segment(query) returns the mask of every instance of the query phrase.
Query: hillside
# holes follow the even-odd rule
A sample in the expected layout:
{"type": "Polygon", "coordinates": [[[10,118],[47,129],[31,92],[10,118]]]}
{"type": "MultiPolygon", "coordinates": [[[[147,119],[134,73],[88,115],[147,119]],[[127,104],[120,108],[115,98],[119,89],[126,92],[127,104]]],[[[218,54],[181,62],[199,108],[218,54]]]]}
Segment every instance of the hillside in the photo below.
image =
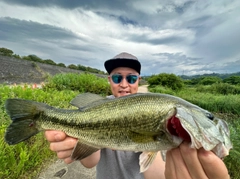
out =
{"type": "MultiPolygon", "coordinates": [[[[24,83],[40,83],[47,79],[48,75],[54,75],[60,73],[83,73],[83,71],[52,65],[41,63],[30,61],[19,59],[13,57],[1,56],[0,54],[0,84],[12,84],[17,83],[15,84],[24,83]]],[[[102,76],[104,75],[99,75],[102,76]]]]}
{"type": "MultiPolygon", "coordinates": [[[[24,83],[40,83],[46,80],[48,76],[51,76],[60,73],[84,73],[85,71],[70,69],[72,68],[60,67],[62,66],[53,65],[26,60],[5,56],[0,55],[0,84],[12,84],[17,83],[15,84],[24,83]]],[[[240,72],[236,73],[226,74],[219,74],[217,73],[200,75],[190,76],[184,76],[186,75],[179,76],[183,79],[191,79],[204,77],[211,76],[215,76],[223,79],[227,78],[231,76],[240,76],[240,72]]],[[[94,73],[100,77],[106,77],[106,75],[105,75],[94,73]]],[[[140,81],[143,82],[143,80],[140,81]]]]}
{"type": "Polygon", "coordinates": [[[218,77],[222,79],[225,79],[230,77],[231,76],[240,76],[240,72],[235,72],[237,73],[224,73],[226,74],[212,73],[208,74],[196,75],[191,76],[181,75],[179,76],[183,79],[188,80],[199,78],[212,76],[210,77],[218,77]]]}

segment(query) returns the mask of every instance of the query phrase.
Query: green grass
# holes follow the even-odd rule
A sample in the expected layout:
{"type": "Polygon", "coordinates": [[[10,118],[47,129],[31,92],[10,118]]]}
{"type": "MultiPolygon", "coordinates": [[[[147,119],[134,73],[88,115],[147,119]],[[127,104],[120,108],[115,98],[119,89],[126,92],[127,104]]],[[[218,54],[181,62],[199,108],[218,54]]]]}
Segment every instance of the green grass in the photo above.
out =
{"type": "Polygon", "coordinates": [[[231,136],[231,140],[233,144],[233,149],[229,151],[231,152],[229,154],[224,160],[224,161],[229,171],[229,173],[232,179],[240,179],[240,173],[239,169],[240,163],[239,157],[240,159],[240,142],[239,138],[240,130],[240,116],[237,117],[231,116],[228,119],[227,117],[227,121],[229,121],[230,132],[231,136]]]}
{"type": "Polygon", "coordinates": [[[0,178],[6,178],[10,179],[21,178],[32,178],[36,177],[42,168],[44,163],[48,163],[50,160],[51,162],[54,157],[55,159],[55,154],[49,150],[48,143],[43,136],[43,134],[37,134],[39,135],[33,137],[29,140],[18,144],[19,145],[10,146],[6,144],[3,138],[3,135],[7,126],[3,125],[0,128],[0,137],[1,135],[0,144],[0,151],[1,149],[0,157],[0,178]]]}
{"type": "Polygon", "coordinates": [[[149,88],[150,93],[151,92],[158,93],[164,93],[174,95],[182,98],[190,102],[199,106],[212,112],[219,113],[224,113],[240,115],[240,94],[231,94],[227,95],[207,93],[200,92],[195,89],[197,88],[186,88],[182,90],[178,91],[174,91],[165,87],[157,86],[153,88],[149,88]]]}
{"type": "Polygon", "coordinates": [[[82,93],[85,92],[89,92],[99,94],[103,94],[107,95],[111,93],[107,79],[108,78],[102,78],[98,77],[95,75],[86,73],[81,75],[72,73],[67,73],[69,74],[58,74],[54,76],[49,78],[47,83],[46,84],[45,89],[70,90],[78,91],[82,93]]]}
{"type": "MultiPolygon", "coordinates": [[[[11,179],[20,178],[35,178],[47,161],[56,157],[54,153],[49,150],[49,144],[44,137],[43,132],[26,141],[13,146],[7,145],[4,140],[4,135],[6,128],[10,122],[9,118],[5,111],[4,104],[6,99],[11,98],[22,98],[46,103],[59,108],[71,108],[70,101],[78,94],[82,92],[91,92],[105,96],[109,94],[109,85],[106,79],[102,79],[96,78],[88,74],[85,74],[81,77],[71,74],[66,75],[59,75],[55,76],[47,82],[45,87],[42,89],[31,89],[26,86],[24,87],[19,86],[10,88],[10,86],[0,85],[0,161],[0,178],[6,178],[11,179]],[[84,86],[77,86],[79,82],[84,86]]],[[[231,140],[233,143],[233,148],[230,152],[230,155],[225,158],[224,161],[232,178],[236,179],[240,178],[239,170],[240,162],[240,144],[239,140],[240,128],[240,116],[239,112],[240,106],[240,95],[223,95],[197,92],[195,88],[190,88],[179,91],[174,91],[161,87],[157,87],[149,90],[153,92],[167,93],[181,97],[214,113],[224,119],[228,121],[231,132],[231,140]]]]}
{"type": "Polygon", "coordinates": [[[6,128],[10,123],[9,117],[7,115],[4,106],[6,99],[11,98],[20,98],[32,100],[49,104],[50,106],[54,106],[58,108],[73,108],[69,103],[75,96],[82,92],[94,92],[101,95],[106,96],[109,92],[110,89],[106,79],[96,77],[88,74],[84,74],[80,77],[76,74],[67,74],[65,75],[58,75],[50,78],[46,85],[43,89],[32,89],[31,87],[27,87],[27,85],[21,86],[11,87],[4,85],[0,85],[0,154],[0,178],[14,179],[19,178],[35,178],[38,174],[44,165],[56,157],[55,153],[49,150],[49,144],[44,137],[42,132],[26,141],[13,146],[6,144],[4,140],[4,135],[6,128]],[[82,87],[76,86],[73,88],[72,83],[74,80],[77,85],[77,82],[83,85],[82,87]],[[63,89],[56,88],[57,85],[64,87],[63,89]],[[91,85],[86,85],[88,81],[91,85]],[[64,83],[60,81],[63,79],[64,83]]]}
{"type": "Polygon", "coordinates": [[[62,91],[52,90],[44,91],[40,89],[23,88],[20,86],[10,88],[7,86],[0,86],[0,106],[1,110],[0,115],[0,172],[0,178],[7,178],[11,179],[20,178],[31,178],[37,175],[41,169],[44,163],[48,162],[50,159],[54,158],[55,154],[49,150],[49,144],[43,136],[43,133],[41,133],[24,142],[17,144],[19,145],[10,146],[5,143],[4,138],[4,133],[7,126],[10,122],[9,118],[6,113],[4,107],[4,103],[7,98],[19,98],[28,99],[48,103],[49,105],[64,108],[70,107],[69,102],[72,98],[79,93],[68,90],[62,91]]]}

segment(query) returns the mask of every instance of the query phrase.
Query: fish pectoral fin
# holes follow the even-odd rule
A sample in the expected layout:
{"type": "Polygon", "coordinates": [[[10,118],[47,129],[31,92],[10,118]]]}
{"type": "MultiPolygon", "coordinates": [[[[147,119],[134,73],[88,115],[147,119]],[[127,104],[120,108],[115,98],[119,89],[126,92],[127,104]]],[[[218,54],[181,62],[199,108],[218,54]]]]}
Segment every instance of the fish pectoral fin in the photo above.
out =
{"type": "Polygon", "coordinates": [[[99,95],[91,93],[82,93],[84,94],[80,94],[77,96],[72,100],[71,100],[70,104],[76,107],[80,108],[88,105],[99,100],[105,99],[105,98],[99,95]]]}
{"type": "Polygon", "coordinates": [[[152,136],[156,136],[159,135],[160,132],[158,131],[155,132],[143,130],[139,129],[141,130],[132,131],[130,132],[136,133],[140,135],[152,136]]]}
{"type": "Polygon", "coordinates": [[[145,143],[155,141],[155,135],[149,133],[145,134],[147,133],[141,133],[133,131],[129,131],[127,132],[126,132],[128,137],[133,141],[136,143],[145,143]]]}
{"type": "Polygon", "coordinates": [[[78,142],[74,148],[72,153],[71,155],[71,159],[76,160],[81,160],[89,156],[93,153],[99,150],[99,148],[95,148],[93,147],[80,142],[78,142]]]}
{"type": "Polygon", "coordinates": [[[146,171],[150,166],[156,157],[158,152],[142,152],[142,153],[139,158],[140,172],[141,173],[146,171]]]}

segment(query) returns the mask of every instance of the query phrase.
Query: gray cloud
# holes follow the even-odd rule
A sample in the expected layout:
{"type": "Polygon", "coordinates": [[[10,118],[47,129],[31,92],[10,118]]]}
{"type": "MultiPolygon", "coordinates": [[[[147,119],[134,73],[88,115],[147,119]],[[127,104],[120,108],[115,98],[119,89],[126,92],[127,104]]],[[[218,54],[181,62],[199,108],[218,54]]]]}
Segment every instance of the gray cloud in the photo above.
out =
{"type": "Polygon", "coordinates": [[[19,5],[37,7],[47,7],[51,6],[64,8],[69,9],[74,9],[80,7],[82,7],[86,9],[92,9],[107,8],[111,8],[113,7],[118,8],[116,7],[128,9],[127,6],[127,2],[129,1],[116,1],[106,0],[102,1],[88,0],[89,1],[81,0],[71,0],[71,2],[66,0],[38,0],[34,1],[20,0],[2,0],[6,3],[14,5],[16,4],[19,5]]]}
{"type": "Polygon", "coordinates": [[[103,1],[61,0],[56,1],[50,0],[37,1],[15,0],[4,0],[0,2],[0,42],[1,46],[12,49],[16,53],[22,55],[34,54],[44,59],[49,58],[59,63],[60,62],[67,64],[80,64],[104,70],[103,66],[103,62],[121,52],[126,51],[137,56],[143,65],[143,74],[147,74],[164,72],[187,75],[216,72],[233,72],[240,71],[240,53],[239,49],[240,43],[240,38],[239,34],[240,28],[240,2],[236,0],[203,1],[197,0],[175,0],[170,2],[167,0],[151,1],[151,2],[143,0],[135,1],[113,1],[107,0],[103,1]]]}
{"type": "Polygon", "coordinates": [[[177,44],[182,42],[185,41],[185,38],[180,36],[175,35],[174,37],[174,35],[166,37],[161,37],[153,38],[148,35],[150,34],[140,35],[136,35],[138,34],[134,35],[133,35],[128,38],[128,40],[133,41],[139,43],[148,43],[154,45],[167,44],[165,45],[173,44],[177,44]]]}
{"type": "Polygon", "coordinates": [[[79,37],[75,35],[75,34],[68,30],[57,27],[51,26],[46,24],[42,24],[35,22],[23,20],[20,20],[8,17],[4,17],[0,18],[0,31],[2,35],[1,34],[0,39],[5,40],[16,41],[20,39],[18,38],[25,39],[31,39],[35,38],[43,40],[52,41],[50,40],[69,39],[79,39],[79,37]]]}

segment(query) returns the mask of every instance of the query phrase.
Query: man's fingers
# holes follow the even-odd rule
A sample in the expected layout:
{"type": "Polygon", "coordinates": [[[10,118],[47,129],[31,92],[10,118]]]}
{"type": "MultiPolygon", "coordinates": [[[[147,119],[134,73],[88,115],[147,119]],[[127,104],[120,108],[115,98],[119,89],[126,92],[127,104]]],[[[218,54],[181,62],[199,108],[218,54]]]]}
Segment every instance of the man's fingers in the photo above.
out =
{"type": "Polygon", "coordinates": [[[191,179],[190,178],[190,177],[188,169],[186,166],[185,162],[182,155],[180,148],[176,148],[172,150],[172,155],[175,167],[175,170],[177,178],[191,179]]]}
{"type": "Polygon", "coordinates": [[[223,161],[213,153],[209,151],[206,151],[202,148],[198,150],[198,155],[199,161],[200,161],[205,172],[208,177],[208,178],[213,179],[220,179],[218,178],[225,179],[230,179],[227,169],[223,161]],[[218,171],[220,172],[216,172],[216,170],[218,171]]]}
{"type": "Polygon", "coordinates": [[[166,179],[175,179],[177,178],[176,175],[174,162],[172,156],[171,149],[169,152],[168,150],[166,156],[165,171],[165,175],[166,179]]]}
{"type": "Polygon", "coordinates": [[[191,177],[192,178],[196,178],[207,179],[207,176],[206,176],[201,164],[198,158],[198,153],[196,149],[190,148],[189,143],[185,142],[184,142],[180,145],[179,149],[180,148],[181,155],[183,158],[184,162],[186,165],[189,173],[191,177]]]}
{"type": "Polygon", "coordinates": [[[73,162],[73,160],[69,157],[67,158],[65,158],[64,161],[66,164],[69,164],[73,162]]]}
{"type": "Polygon", "coordinates": [[[180,179],[178,178],[190,179],[190,176],[188,171],[186,167],[186,165],[182,157],[181,152],[179,148],[174,148],[167,152],[166,163],[166,169],[165,173],[166,175],[166,179],[180,179]]]}
{"type": "Polygon", "coordinates": [[[73,150],[73,149],[75,146],[77,142],[77,139],[69,137],[68,137],[63,140],[65,141],[55,142],[51,142],[50,144],[50,148],[51,150],[56,152],[69,150],[73,150]]]}
{"type": "Polygon", "coordinates": [[[72,151],[73,150],[67,150],[65,151],[61,151],[57,152],[57,157],[60,159],[66,159],[71,157],[72,151]]]}
{"type": "Polygon", "coordinates": [[[48,130],[50,131],[45,131],[45,135],[46,139],[50,142],[56,142],[64,140],[66,138],[66,134],[64,132],[58,131],[48,130]]]}

